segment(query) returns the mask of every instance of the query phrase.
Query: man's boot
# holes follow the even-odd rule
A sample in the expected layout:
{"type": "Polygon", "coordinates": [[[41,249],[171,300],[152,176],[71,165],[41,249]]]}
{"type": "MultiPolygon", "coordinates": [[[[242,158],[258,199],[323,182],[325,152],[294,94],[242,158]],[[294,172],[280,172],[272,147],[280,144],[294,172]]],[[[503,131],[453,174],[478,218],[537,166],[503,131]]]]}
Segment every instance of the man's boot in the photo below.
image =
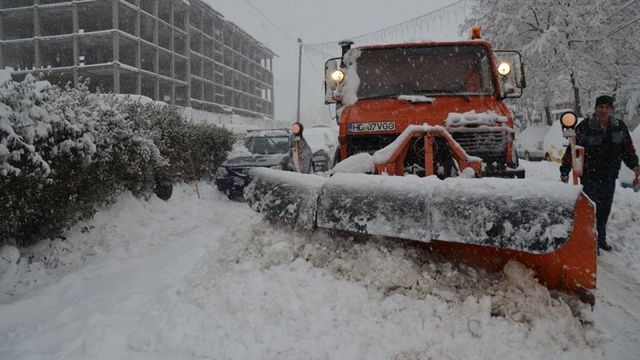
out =
{"type": "Polygon", "coordinates": [[[606,241],[598,241],[598,248],[608,252],[612,250],[612,247],[609,245],[608,245],[606,241]]]}

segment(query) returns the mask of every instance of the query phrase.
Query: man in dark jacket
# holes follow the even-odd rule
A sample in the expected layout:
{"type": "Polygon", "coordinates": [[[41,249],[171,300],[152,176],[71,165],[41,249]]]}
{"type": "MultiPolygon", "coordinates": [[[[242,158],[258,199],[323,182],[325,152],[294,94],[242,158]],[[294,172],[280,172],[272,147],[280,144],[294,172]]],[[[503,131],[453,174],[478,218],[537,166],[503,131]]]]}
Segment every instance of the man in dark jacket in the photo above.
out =
{"type": "MultiPolygon", "coordinates": [[[[581,178],[584,193],[596,204],[596,213],[598,237],[598,247],[606,251],[612,250],[606,240],[606,225],[611,209],[616,182],[622,161],[635,172],[636,179],[640,178],[640,168],[637,155],[627,127],[622,121],[613,117],[613,98],[607,95],[596,98],[595,112],[591,117],[587,118],[576,126],[576,144],[585,147],[584,169],[581,178]]],[[[571,149],[567,147],[560,169],[562,182],[567,182],[572,166],[571,149]]]]}

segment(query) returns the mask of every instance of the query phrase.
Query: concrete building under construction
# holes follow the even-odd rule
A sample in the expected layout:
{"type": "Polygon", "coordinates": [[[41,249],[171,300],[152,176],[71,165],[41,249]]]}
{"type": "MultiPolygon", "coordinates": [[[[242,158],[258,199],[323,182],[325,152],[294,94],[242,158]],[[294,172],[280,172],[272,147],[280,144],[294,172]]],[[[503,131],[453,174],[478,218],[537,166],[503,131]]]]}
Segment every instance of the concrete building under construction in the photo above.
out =
{"type": "Polygon", "coordinates": [[[250,117],[273,118],[274,108],[272,61],[275,54],[237,26],[200,0],[0,0],[0,68],[12,70],[14,78],[20,80],[30,72],[44,72],[54,78],[75,83],[84,78],[89,78],[91,91],[137,94],[180,106],[218,113],[233,113],[250,117]]]}

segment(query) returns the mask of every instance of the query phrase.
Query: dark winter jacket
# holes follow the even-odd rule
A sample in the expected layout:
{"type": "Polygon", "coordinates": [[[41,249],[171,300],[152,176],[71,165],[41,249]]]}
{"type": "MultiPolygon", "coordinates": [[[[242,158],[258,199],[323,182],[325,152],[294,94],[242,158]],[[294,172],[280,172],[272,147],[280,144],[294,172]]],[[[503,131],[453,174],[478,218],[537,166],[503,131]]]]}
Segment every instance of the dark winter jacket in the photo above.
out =
{"type": "MultiPolygon", "coordinates": [[[[603,129],[600,127],[594,115],[579,123],[576,128],[576,144],[585,147],[585,156],[583,177],[593,180],[606,180],[617,179],[622,160],[629,168],[633,168],[638,165],[638,158],[630,135],[628,129],[625,124],[621,121],[612,117],[607,128],[603,129]]],[[[568,146],[563,157],[560,169],[561,175],[568,175],[572,167],[571,150],[568,146]]]]}

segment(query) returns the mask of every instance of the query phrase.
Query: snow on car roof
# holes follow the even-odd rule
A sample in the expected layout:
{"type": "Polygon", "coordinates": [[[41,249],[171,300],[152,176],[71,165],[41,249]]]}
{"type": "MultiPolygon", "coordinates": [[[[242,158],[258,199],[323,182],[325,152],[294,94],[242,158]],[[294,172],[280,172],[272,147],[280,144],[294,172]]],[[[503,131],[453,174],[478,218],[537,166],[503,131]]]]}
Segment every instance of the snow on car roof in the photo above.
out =
{"type": "Polygon", "coordinates": [[[289,136],[291,130],[287,129],[260,129],[258,130],[248,130],[247,133],[246,137],[258,137],[279,136],[289,136]]]}

